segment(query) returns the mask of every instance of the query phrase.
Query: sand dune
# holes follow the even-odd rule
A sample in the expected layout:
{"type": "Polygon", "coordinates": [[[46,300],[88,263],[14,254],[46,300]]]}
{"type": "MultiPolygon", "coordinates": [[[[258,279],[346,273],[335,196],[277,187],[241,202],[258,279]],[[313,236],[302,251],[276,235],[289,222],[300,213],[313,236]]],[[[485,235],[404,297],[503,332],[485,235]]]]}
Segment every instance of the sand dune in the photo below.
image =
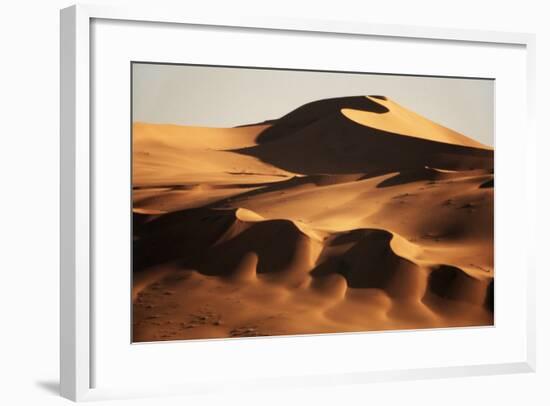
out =
{"type": "Polygon", "coordinates": [[[370,96],[369,99],[387,108],[388,112],[384,114],[376,112],[346,108],[341,110],[342,114],[348,118],[362,125],[383,131],[438,142],[476,148],[487,149],[491,148],[448,128],[442,126],[417,114],[382,96],[370,96]]]}
{"type": "Polygon", "coordinates": [[[307,105],[284,117],[257,137],[258,145],[241,148],[235,151],[292,172],[302,174],[384,173],[426,167],[453,170],[482,169],[493,169],[493,151],[487,147],[479,148],[471,145],[481,145],[472,140],[466,142],[466,137],[440,126],[424,122],[416,123],[412,114],[405,115],[405,109],[396,109],[397,113],[378,103],[381,99],[360,97],[323,100],[307,105]],[[373,116],[379,116],[375,123],[379,128],[366,125],[366,118],[361,123],[343,115],[342,110],[350,115],[368,114],[371,122],[373,116]],[[395,128],[408,134],[402,134],[386,131],[382,128],[395,128]],[[429,130],[425,135],[407,136],[425,129],[429,130]],[[350,109],[357,110],[362,107],[361,112],[352,113],[350,109]],[[442,138],[447,142],[439,142],[442,138]],[[307,153],[308,159],[303,155],[307,153]]]}
{"type": "Polygon", "coordinates": [[[493,150],[470,138],[432,122],[380,96],[320,100],[300,107],[279,119],[260,124],[227,129],[134,123],[133,154],[134,253],[133,340],[138,341],[317,333],[482,325],[493,324],[493,150]]]}

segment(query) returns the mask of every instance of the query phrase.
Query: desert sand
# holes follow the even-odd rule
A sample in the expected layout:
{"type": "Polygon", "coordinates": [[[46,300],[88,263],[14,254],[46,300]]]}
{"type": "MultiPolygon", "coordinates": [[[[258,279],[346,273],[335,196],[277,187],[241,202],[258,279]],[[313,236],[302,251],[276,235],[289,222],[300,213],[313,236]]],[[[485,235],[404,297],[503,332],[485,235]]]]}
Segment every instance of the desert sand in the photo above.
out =
{"type": "Polygon", "coordinates": [[[157,124],[133,123],[133,342],[173,340],[371,331],[493,325],[493,149],[457,132],[433,122],[382,96],[358,96],[317,101],[297,108],[281,118],[263,123],[232,128],[204,128],[157,124]]]}

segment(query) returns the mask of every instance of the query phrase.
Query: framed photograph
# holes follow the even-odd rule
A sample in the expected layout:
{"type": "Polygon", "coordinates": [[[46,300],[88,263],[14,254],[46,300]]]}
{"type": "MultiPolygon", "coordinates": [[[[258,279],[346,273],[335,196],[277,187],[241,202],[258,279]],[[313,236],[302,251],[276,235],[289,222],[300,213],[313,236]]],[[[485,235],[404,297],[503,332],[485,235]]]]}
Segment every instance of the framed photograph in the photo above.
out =
{"type": "Polygon", "coordinates": [[[61,394],[73,400],[194,393],[204,391],[476,375],[534,371],[535,365],[534,254],[530,244],[535,216],[533,101],[533,36],[529,34],[439,29],[351,22],[192,17],[184,9],[160,14],[154,10],[74,6],[61,11],[61,394]]]}

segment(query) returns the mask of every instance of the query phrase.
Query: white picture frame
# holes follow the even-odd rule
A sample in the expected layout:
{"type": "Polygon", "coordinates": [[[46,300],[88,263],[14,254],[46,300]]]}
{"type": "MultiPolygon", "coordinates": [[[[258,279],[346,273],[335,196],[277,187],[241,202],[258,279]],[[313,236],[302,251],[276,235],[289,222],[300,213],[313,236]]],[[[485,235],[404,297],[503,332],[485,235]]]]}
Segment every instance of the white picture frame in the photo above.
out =
{"type": "MultiPolygon", "coordinates": [[[[94,20],[159,23],[169,23],[207,27],[235,27],[292,32],[314,32],[320,35],[345,34],[361,36],[420,39],[459,42],[465,45],[477,43],[518,45],[525,48],[526,59],[526,104],[527,116],[524,130],[526,145],[525,155],[534,156],[535,146],[534,115],[534,35],[525,33],[496,32],[394,25],[385,25],[340,21],[301,20],[262,17],[254,18],[231,19],[223,16],[193,16],[183,7],[173,10],[134,7],[126,8],[113,8],[102,6],[77,5],[61,10],[61,242],[60,309],[61,395],[75,401],[109,397],[121,397],[171,393],[177,394],[212,389],[205,383],[188,387],[184,384],[144,391],[125,388],[95,389],[91,373],[95,360],[91,339],[94,326],[92,308],[94,281],[92,276],[93,264],[93,242],[91,237],[94,227],[92,213],[92,191],[91,104],[91,88],[93,84],[91,74],[91,25],[94,20]]],[[[268,379],[250,383],[250,385],[273,387],[277,385],[355,383],[374,381],[526,372],[535,371],[535,272],[533,252],[526,252],[528,260],[525,266],[527,289],[522,307],[525,311],[525,356],[520,361],[485,364],[452,365],[437,367],[424,367],[378,371],[371,371],[303,376],[299,379],[268,379]]],[[[529,227],[532,232],[526,238],[534,239],[535,182],[525,184],[526,200],[530,207],[529,227]]],[[[527,171],[534,170],[534,160],[525,159],[528,165],[527,171]]]]}

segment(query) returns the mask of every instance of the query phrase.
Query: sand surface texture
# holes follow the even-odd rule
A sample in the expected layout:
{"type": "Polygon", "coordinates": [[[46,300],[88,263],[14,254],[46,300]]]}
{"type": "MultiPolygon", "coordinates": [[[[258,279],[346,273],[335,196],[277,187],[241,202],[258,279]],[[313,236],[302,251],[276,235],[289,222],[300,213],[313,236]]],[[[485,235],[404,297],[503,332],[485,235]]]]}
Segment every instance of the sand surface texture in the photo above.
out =
{"type": "Polygon", "coordinates": [[[169,340],[217,338],[493,325],[493,149],[420,116],[381,96],[324,99],[305,105],[270,123],[232,128],[205,128],[139,123],[133,125],[133,338],[135,342],[169,340]]]}

